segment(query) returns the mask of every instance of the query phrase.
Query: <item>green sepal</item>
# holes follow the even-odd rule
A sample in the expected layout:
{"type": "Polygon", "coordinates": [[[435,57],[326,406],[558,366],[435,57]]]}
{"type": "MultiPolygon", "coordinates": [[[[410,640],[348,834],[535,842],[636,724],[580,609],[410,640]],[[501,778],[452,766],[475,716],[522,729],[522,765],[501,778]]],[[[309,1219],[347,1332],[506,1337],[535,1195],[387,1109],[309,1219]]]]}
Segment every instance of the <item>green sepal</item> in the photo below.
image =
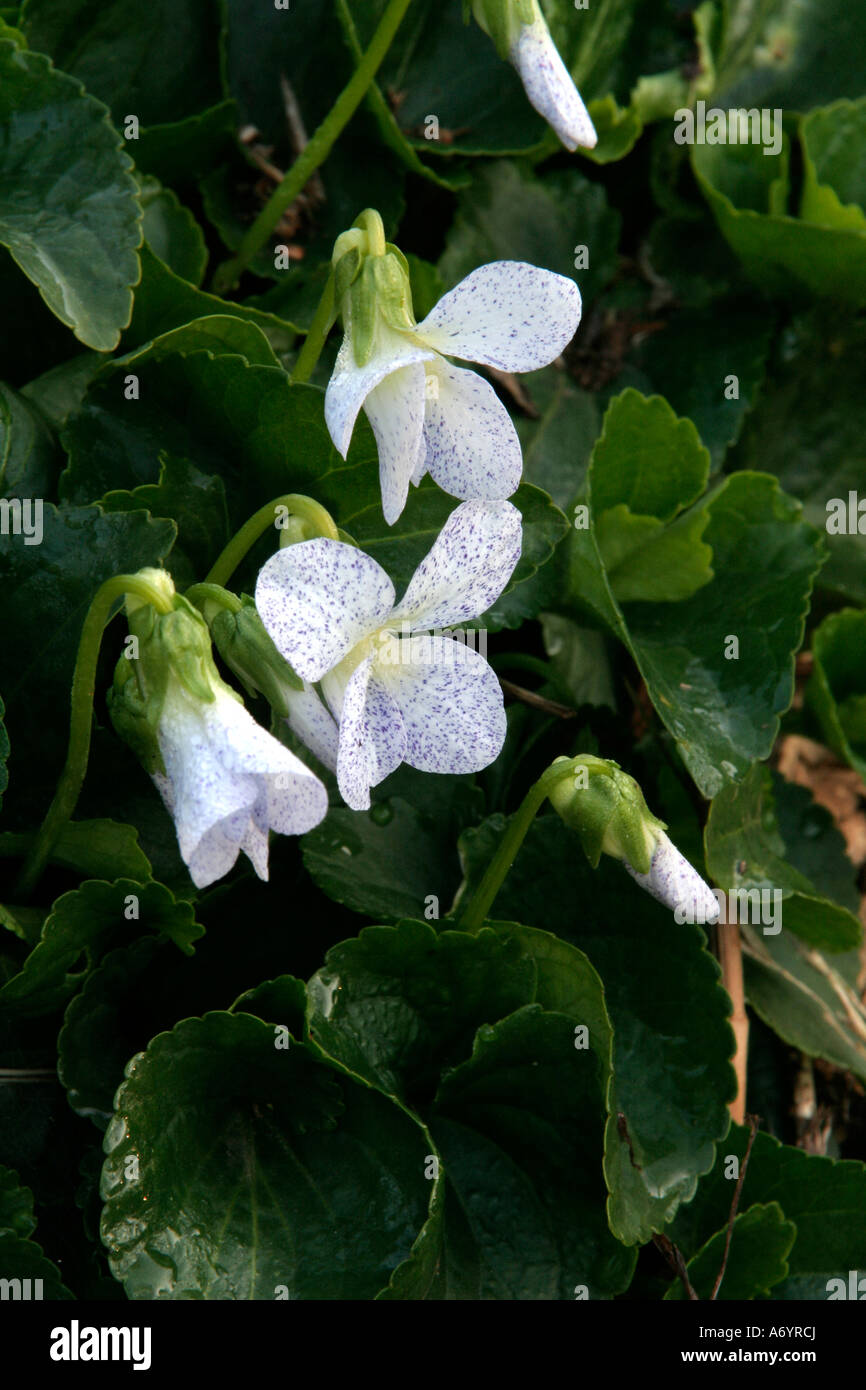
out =
{"type": "Polygon", "coordinates": [[[666,826],[649,811],[639,785],[614,762],[589,755],[583,755],[572,762],[572,772],[555,783],[549,794],[551,804],[567,825],[576,832],[592,867],[597,868],[602,852],[625,861],[641,874],[649,872],[658,834],[666,826]]]}
{"type": "Polygon", "coordinates": [[[172,673],[193,696],[209,703],[215,699],[213,680],[217,675],[213,662],[209,632],[202,615],[184,600],[178,597],[178,607],[169,614],[159,616],[155,636],[164,659],[169,663],[172,673]]]}
{"type": "Polygon", "coordinates": [[[303,683],[276,648],[265,628],[251,598],[245,595],[242,609],[233,613],[226,609],[219,610],[211,624],[211,636],[222,658],[251,694],[260,692],[278,715],[284,718],[290,713],[286,690],[303,690],[303,683]]]}
{"type": "Polygon", "coordinates": [[[397,331],[413,330],[416,325],[413,311],[412,296],[408,264],[401,253],[390,250],[385,256],[372,259],[373,276],[377,294],[377,305],[386,322],[397,331]]]}
{"type": "Polygon", "coordinates": [[[334,301],[336,305],[341,306],[346,295],[357,278],[361,270],[362,258],[360,250],[354,245],[334,263],[334,301]]]}
{"type": "Polygon", "coordinates": [[[156,720],[153,716],[153,710],[161,708],[164,689],[156,701],[149,701],[143,694],[139,683],[137,662],[122,655],[116,664],[113,684],[107,693],[106,702],[111,721],[120,738],[129,746],[149,775],[157,773],[165,775],[165,768],[156,733],[156,720]]]}
{"type": "Polygon", "coordinates": [[[176,680],[194,697],[207,703],[213,702],[217,685],[226,689],[214,664],[209,631],[202,615],[184,598],[174,594],[174,609],[167,613],[158,613],[152,605],[135,601],[129,604],[128,621],[130,633],[137,641],[137,654],[121,656],[115,669],[114,682],[106,700],[116,732],[129,744],[149,774],[165,771],[158,743],[157,732],[169,684],[176,680]]]}
{"type": "Polygon", "coordinates": [[[509,59],[512,44],[520,27],[533,24],[542,17],[535,0],[472,0],[472,8],[476,21],[493,42],[499,57],[505,60],[509,59]]]}
{"type": "Polygon", "coordinates": [[[366,257],[349,291],[350,318],[353,354],[358,367],[364,367],[371,357],[376,333],[376,316],[377,312],[375,262],[366,257]]]}

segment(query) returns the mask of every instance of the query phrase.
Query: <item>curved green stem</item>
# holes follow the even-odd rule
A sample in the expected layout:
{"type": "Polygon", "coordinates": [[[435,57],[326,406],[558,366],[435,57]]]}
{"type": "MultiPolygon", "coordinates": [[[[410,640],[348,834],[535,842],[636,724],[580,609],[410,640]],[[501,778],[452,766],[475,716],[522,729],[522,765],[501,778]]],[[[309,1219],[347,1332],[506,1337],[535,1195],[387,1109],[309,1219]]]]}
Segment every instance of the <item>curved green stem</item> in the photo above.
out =
{"type": "Polygon", "coordinates": [[[304,343],[291,374],[292,383],[306,383],[312,374],[336,317],[336,308],[334,300],[334,273],[332,269],[304,343]]]}
{"type": "Polygon", "coordinates": [[[287,208],[293,203],[312,175],[324,162],[335,142],[364,98],[408,8],[410,0],[390,0],[368,47],[349,82],[324,120],[289,170],[243,238],[236,254],[218,267],[213,280],[213,290],[219,295],[233,287],[254,256],[268,240],[287,208]]]}
{"type": "Polygon", "coordinates": [[[232,538],[221,553],[206,577],[205,584],[209,586],[224,586],[252,546],[270,527],[277,525],[277,508],[285,508],[289,518],[299,518],[308,539],[318,536],[339,540],[338,528],[327,510],[311,498],[298,494],[284,494],[260,508],[240,529],[232,538]]]}
{"type": "Polygon", "coordinates": [[[184,594],[184,598],[200,610],[209,626],[218,610],[223,609],[233,613],[239,612],[243,606],[242,601],[234,594],[217,584],[204,582],[191,586],[184,594]]]}
{"type": "Polygon", "coordinates": [[[532,786],[509,824],[501,841],[490,861],[479,885],[466,907],[459,910],[457,924],[460,929],[473,933],[479,931],[487,917],[498,892],[513,863],[534,818],[555,784],[565,777],[571,775],[582,760],[579,756],[572,759],[566,759],[553,763],[532,786]]]}
{"type": "Polygon", "coordinates": [[[16,883],[16,895],[25,900],[36,886],[60,831],[73,814],[85,775],[89,756],[96,671],[103,632],[118,598],[133,595],[164,613],[172,611],[172,603],[165,593],[137,575],[118,575],[104,582],[94,596],[83,625],[71,687],[70,730],[66,762],[49,809],[30,847],[16,883]]]}

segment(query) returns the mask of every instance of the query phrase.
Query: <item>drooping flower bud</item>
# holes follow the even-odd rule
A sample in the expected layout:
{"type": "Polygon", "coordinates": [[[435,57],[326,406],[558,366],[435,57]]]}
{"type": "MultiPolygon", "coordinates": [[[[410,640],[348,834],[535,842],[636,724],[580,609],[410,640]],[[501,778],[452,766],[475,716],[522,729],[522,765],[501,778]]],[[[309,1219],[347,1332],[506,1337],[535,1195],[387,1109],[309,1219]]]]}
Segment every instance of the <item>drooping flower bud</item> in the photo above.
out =
{"type": "Polygon", "coordinates": [[[586,754],[572,760],[556,759],[563,764],[571,760],[572,770],[554,784],[548,799],[566,823],[577,832],[591,865],[597,868],[602,852],[619,859],[638,884],[666,906],[679,914],[679,920],[711,922],[719,916],[718,902],[708,886],[667,836],[664,823],[649,811],[639,784],[615,763],[586,754]]]}
{"type": "Polygon", "coordinates": [[[511,62],[519,75],[531,105],[547,120],[565,147],[572,152],[579,147],[594,148],[597,142],[597,134],[585,105],[553,41],[537,0],[473,0],[472,9],[478,24],[492,39],[501,57],[511,62]]]}
{"type": "Polygon", "coordinates": [[[291,692],[303,690],[303,683],[277,649],[264,627],[252,599],[247,596],[236,613],[221,607],[211,619],[211,636],[222,658],[251,694],[261,693],[277,714],[285,718],[289,713],[289,696],[291,692]]]}

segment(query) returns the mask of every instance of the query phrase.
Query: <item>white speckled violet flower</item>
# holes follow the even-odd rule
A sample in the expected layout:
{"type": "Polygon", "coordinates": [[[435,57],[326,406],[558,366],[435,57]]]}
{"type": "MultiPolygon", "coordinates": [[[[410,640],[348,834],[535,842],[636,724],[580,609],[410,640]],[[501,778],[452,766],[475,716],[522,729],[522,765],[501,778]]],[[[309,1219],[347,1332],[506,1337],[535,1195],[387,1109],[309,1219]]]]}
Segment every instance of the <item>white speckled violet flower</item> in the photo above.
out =
{"type": "MultiPolygon", "coordinates": [[[[484,613],[504,589],[519,559],[522,539],[521,515],[511,503],[478,501],[456,507],[398,603],[390,577],[371,556],[347,544],[327,539],[308,540],[278,551],[261,569],[254,594],[259,614],[278,650],[306,682],[317,682],[340,729],[335,763],[340,791],[349,806],[360,811],[370,806],[370,790],[404,762],[425,772],[466,773],[485,767],[499,755],[506,731],[502,688],[482,654],[448,634],[417,635],[468,621],[484,613]]],[[[308,709],[290,720],[302,736],[310,724],[308,709]]],[[[315,741],[328,752],[320,727],[315,741]]]]}
{"type": "Polygon", "coordinates": [[[127,601],[130,630],[139,638],[138,660],[119,659],[108,703],[116,730],[131,745],[151,775],[175,824],[180,853],[196,886],[203,889],[229,872],[241,851],[247,855],[260,879],[268,879],[268,836],[271,829],[283,834],[300,835],[319,823],[327,813],[327,791],[318,777],[251,717],[239,696],[221,680],[213,659],[208,629],[199,612],[176,594],[165,571],[143,571],[169,585],[175,609],[163,614],[131,597],[127,601]]]}
{"type": "Polygon", "coordinates": [[[255,721],[228,686],[215,687],[212,705],[195,700],[179,683],[168,689],[157,734],[166,772],[152,777],[175,824],[180,852],[197,887],[204,888],[229,872],[241,851],[249,858],[260,880],[268,880],[268,830],[287,835],[301,835],[320,822],[327,812],[327,792],[317,776],[255,721]]]}
{"type": "Polygon", "coordinates": [[[415,324],[408,276],[401,253],[375,234],[382,220],[370,209],[358,219],[373,230],[354,229],[339,239],[334,253],[337,283],[350,282],[339,298],[345,334],[326,393],[325,418],[336,449],[346,458],[359,412],[364,408],[378,443],[383,514],[390,526],[405,508],[410,482],[416,486],[427,472],[446,493],[464,500],[504,500],[516,490],[522,471],[521,447],[511,418],[490,384],[475,372],[450,363],[451,356],[508,372],[529,372],[548,365],[563,351],[579,326],[582,298],[572,279],[522,262],[499,261],[477,268],[441,298],[421,323],[415,324]]]}
{"type": "Polygon", "coordinates": [[[597,134],[584,102],[551,36],[537,0],[474,0],[473,9],[477,22],[494,41],[501,56],[511,62],[521,79],[529,102],[550,125],[563,145],[573,153],[578,147],[593,148],[597,145],[597,134]]]}

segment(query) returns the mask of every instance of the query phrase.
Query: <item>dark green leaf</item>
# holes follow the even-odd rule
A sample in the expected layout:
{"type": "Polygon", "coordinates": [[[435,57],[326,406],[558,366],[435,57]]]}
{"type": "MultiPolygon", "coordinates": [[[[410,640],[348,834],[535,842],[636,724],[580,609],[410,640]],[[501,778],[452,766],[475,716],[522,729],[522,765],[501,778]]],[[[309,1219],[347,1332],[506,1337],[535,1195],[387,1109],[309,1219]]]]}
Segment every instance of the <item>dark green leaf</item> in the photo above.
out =
{"type": "Polygon", "coordinates": [[[591,1051],[577,1048],[572,1018],[531,1005],[478,1032],[471,1057],[444,1076],[434,1106],[430,1127],[443,1158],[446,1176],[445,1221],[468,1230],[468,1248],[457,1261],[447,1255],[440,1277],[440,1296],[531,1300],[611,1297],[628,1286],[635,1256],[613,1240],[604,1218],[602,1160],[604,1109],[598,1062],[591,1051]]]}
{"type": "Polygon", "coordinates": [[[82,352],[28,382],[22,389],[22,395],[34,404],[42,415],[54,429],[59,429],[80,406],[86,390],[104,360],[101,354],[94,352],[82,352]]]}
{"type": "MultiPolygon", "coordinates": [[[[130,824],[119,824],[109,819],[69,821],[61,831],[50,852],[49,862],[71,870],[83,877],[93,878],[117,875],[144,881],[151,877],[151,866],[139,843],[138,830],[130,824]]],[[[32,837],[6,832],[0,835],[0,844],[7,853],[17,853],[24,856],[32,837]]]]}
{"type": "Polygon", "coordinates": [[[784,929],[778,936],[758,935],[749,928],[743,928],[744,976],[747,1001],[783,1040],[810,1056],[821,1057],[866,1079],[866,1012],[857,988],[861,957],[856,950],[826,958],[821,952],[784,929]]]}
{"type": "Polygon", "coordinates": [[[814,634],[812,644],[814,667],[807,691],[807,699],[816,713],[826,740],[862,777],[866,778],[866,610],[845,609],[827,617],[814,634]]]}
{"type": "Polygon", "coordinates": [[[55,1265],[44,1257],[42,1249],[36,1242],[5,1232],[0,1232],[0,1267],[3,1271],[2,1278],[6,1281],[22,1281],[22,1292],[18,1294],[12,1292],[16,1284],[11,1283],[9,1297],[28,1298],[23,1290],[28,1287],[23,1281],[29,1281],[29,1297],[55,1300],[71,1300],[75,1296],[63,1285],[60,1272],[55,1265]]]}
{"type": "Polygon", "coordinates": [[[143,126],[173,121],[197,113],[223,96],[220,84],[220,29],[215,8],[206,0],[159,0],[142,10],[134,0],[65,0],[60,8],[50,0],[26,0],[22,13],[22,26],[31,46],[49,54],[59,66],[68,71],[111,108],[118,128],[128,113],[135,114],[143,126]]]}
{"type": "Polygon", "coordinates": [[[0,686],[7,706],[6,720],[12,746],[10,766],[16,810],[20,816],[25,806],[42,817],[62,767],[68,735],[69,690],[84,617],[100,584],[112,575],[159,563],[174,543],[175,527],[170,521],[154,521],[145,511],[111,516],[94,507],[56,507],[46,504],[43,510],[43,537],[40,545],[25,545],[21,536],[0,536],[0,581],[5,607],[4,639],[0,646],[0,686]]]}
{"type": "Polygon", "coordinates": [[[821,587],[837,590],[855,602],[866,603],[866,522],[859,531],[856,502],[852,528],[848,500],[866,475],[866,395],[861,388],[866,372],[866,327],[854,316],[832,312],[817,317],[798,317],[783,336],[771,360],[768,377],[734,454],[735,466],[762,469],[775,474],[783,488],[803,502],[805,519],[825,533],[828,559],[819,579],[821,587]],[[844,525],[827,524],[843,510],[844,525]]]}
{"type": "MultiPolygon", "coordinates": [[[[787,1256],[789,1268],[786,1280],[773,1288],[773,1299],[827,1299],[827,1279],[841,1276],[846,1282],[849,1269],[866,1269],[866,1168],[863,1164],[817,1156],[780,1143],[766,1133],[758,1133],[752,1150],[739,1203],[742,1214],[754,1203],[777,1203],[796,1228],[796,1239],[787,1256]]],[[[746,1126],[733,1125],[711,1173],[701,1180],[694,1202],[681,1208],[669,1235],[688,1258],[700,1246],[709,1231],[726,1222],[735,1184],[744,1158],[749,1132],[746,1126]]]]}
{"type": "Polygon", "coordinates": [[[709,873],[729,895],[729,920],[757,920],[749,904],[756,902],[755,894],[779,892],[783,896],[772,912],[772,921],[764,926],[764,934],[774,934],[781,924],[808,943],[825,951],[840,952],[856,949],[862,938],[862,928],[854,913],[826,899],[804,873],[791,863],[792,855],[780,833],[770,769],[756,764],[740,783],[727,785],[712,802],[705,832],[706,859],[709,873]],[[738,904],[731,916],[732,901],[738,904]]]}
{"type": "MultiPolygon", "coordinates": [[[[680,923],[629,880],[621,866],[604,857],[597,871],[591,871],[575,836],[557,816],[543,816],[533,824],[493,908],[497,915],[556,933],[585,953],[601,978],[614,1033],[613,1074],[608,1101],[605,1172],[611,1195],[609,1206],[611,1229],[627,1244],[648,1240],[694,1192],[698,1176],[712,1166],[714,1145],[728,1128],[726,1102],[733,1091],[733,1074],[727,1060],[733,1050],[728,999],[718,982],[718,965],[705,949],[703,934],[697,926],[680,923]]],[[[465,832],[460,842],[467,875],[467,894],[476,885],[505,828],[502,817],[493,817],[477,830],[465,832]]]]}
{"type": "Polygon", "coordinates": [[[786,298],[801,296],[803,292],[860,307],[866,304],[866,228],[821,226],[785,214],[788,192],[788,150],[774,157],[759,145],[706,145],[694,145],[692,152],[693,169],[721,231],[748,274],[765,292],[786,298]]]}
{"type": "Polygon", "coordinates": [[[0,382],[0,495],[9,498],[44,498],[53,492],[58,458],[58,451],[54,438],[41,416],[24,397],[0,382]]]}
{"type": "Polygon", "coordinates": [[[11,1169],[0,1166],[0,1236],[11,1235],[26,1239],[32,1235],[36,1227],[36,1221],[33,1209],[33,1195],[29,1188],[21,1185],[18,1174],[11,1169]]]}
{"type": "MultiPolygon", "coordinates": [[[[687,767],[704,795],[715,796],[727,782],[742,777],[754,761],[768,756],[779,728],[779,715],[788,708],[794,692],[794,654],[801,643],[810,587],[824,555],[820,537],[799,519],[800,506],[779,490],[774,480],[764,475],[739,473],[728,479],[703,504],[710,519],[702,541],[712,549],[714,579],[678,605],[631,603],[620,612],[613,599],[592,529],[572,531],[566,549],[571,600],[592,612],[614,630],[633,654],[657,711],[675,738],[687,767]],[[761,671],[761,685],[754,684],[753,672],[761,671]]],[[[593,469],[589,474],[590,519],[595,517],[593,469]]]]}
{"type": "Polygon", "coordinates": [[[162,187],[158,180],[146,175],[141,181],[140,196],[143,213],[142,225],[144,238],[154,254],[178,276],[198,287],[201,283],[207,261],[207,251],[202,231],[187,208],[183,206],[171,190],[162,187]]]}
{"type": "Polygon", "coordinates": [[[87,345],[100,350],[113,350],[132,311],[131,287],[140,276],[136,249],[141,242],[140,213],[130,157],[119,149],[120,141],[102,104],[84,92],[76,80],[52,68],[48,59],[0,38],[0,207],[0,238],[24,273],[34,282],[50,310],[87,345]]]}
{"type": "Polygon", "coordinates": [[[673,315],[665,330],[648,336],[637,352],[636,364],[647,373],[655,389],[666,398],[677,414],[691,419],[711,457],[714,471],[719,467],[729,446],[736,441],[746,416],[758,396],[761,387],[773,321],[764,309],[734,299],[726,301],[723,314],[718,307],[683,309],[673,315]]]}
{"type": "Polygon", "coordinates": [[[304,863],[314,880],[326,895],[367,916],[382,920],[410,916],[417,918],[445,916],[460,882],[460,867],[455,843],[460,830],[479,815],[480,794],[469,778],[437,778],[437,792],[443,792],[434,803],[426,798],[425,776],[403,767],[378,789],[375,805],[369,812],[357,813],[340,806],[332,808],[324,821],[303,838],[304,863]]]}
{"type": "Polygon", "coordinates": [[[294,326],[269,313],[252,308],[244,303],[233,303],[196,289],[164,264],[145,242],[141,249],[142,279],[136,290],[132,320],[122,339],[122,347],[128,352],[194,320],[215,315],[233,315],[256,325],[263,331],[277,354],[287,354],[293,346],[297,331],[294,326]]]}
{"type": "Polygon", "coordinates": [[[855,102],[844,100],[811,112],[800,124],[805,167],[801,214],[806,220],[823,225],[866,230],[866,185],[863,180],[863,164],[866,151],[866,100],[855,102]]]}
{"type": "MultiPolygon", "coordinates": [[[[797,1227],[786,1216],[777,1202],[766,1205],[753,1205],[747,1212],[738,1214],[734,1223],[730,1250],[723,1280],[717,1296],[720,1301],[745,1300],[764,1296],[787,1276],[789,1268],[787,1259],[797,1235],[797,1227]]],[[[728,1232],[724,1228],[711,1237],[689,1262],[687,1267],[689,1279],[699,1299],[710,1299],[723,1261],[728,1232]]],[[[687,1296],[681,1281],[675,1280],[665,1296],[668,1300],[682,1300],[687,1296]]]]}
{"type": "Polygon", "coordinates": [[[117,1097],[115,1117],[107,1134],[102,1190],[106,1203],[101,1227],[113,1271],[132,1299],[370,1299],[383,1289],[410,1251],[426,1220],[434,1185],[423,1177],[430,1141],[424,1129],[391,1099],[330,1067],[302,1042],[278,1049],[273,1027],[247,1014],[210,1013],[202,1019],[187,1019],[153,1041],[135,1061],[117,1097]]]}
{"type": "Polygon", "coordinates": [[[35,1015],[53,1010],[74,992],[106,949],[119,944],[144,928],[172,940],[186,955],[194,951],[193,943],[205,930],[195,920],[192,905],[176,899],[163,884],[120,879],[112,883],[92,879],[57,899],[43,926],[40,941],[28,957],[20,973],[0,987],[0,1005],[11,1007],[16,1014],[35,1015]],[[83,969],[74,969],[83,953],[86,958],[83,969]]]}
{"type": "Polygon", "coordinates": [[[585,304],[604,286],[616,270],[620,223],[619,214],[608,206],[603,188],[573,169],[537,176],[516,163],[504,160],[480,167],[469,189],[460,195],[439,268],[447,287],[453,286],[480,265],[497,260],[525,261],[576,280],[585,304]],[[576,268],[586,254],[587,269],[576,268]]]}
{"type": "Polygon", "coordinates": [[[475,1031],[483,1023],[493,1022],[536,998],[536,967],[517,941],[507,941],[487,930],[475,936],[449,929],[438,934],[429,923],[406,921],[395,927],[368,927],[357,937],[330,949],[324,967],[310,980],[308,1023],[312,1037],[330,1056],[380,1088],[410,1103],[429,1102],[441,1071],[469,1056],[475,1031]]]}
{"type": "Polygon", "coordinates": [[[229,538],[225,488],[221,478],[204,474],[187,460],[162,455],[159,480],[157,484],[144,484],[130,491],[110,491],[99,502],[106,513],[147,510],[154,516],[171,518],[178,526],[178,539],[171,561],[174,582],[180,590],[207,573],[229,538]],[[177,552],[182,549],[185,565],[177,552]]]}
{"type": "Polygon", "coordinates": [[[241,994],[231,1006],[230,1013],[249,1013],[269,1023],[285,1025],[295,1039],[303,1038],[306,1025],[307,995],[305,982],[290,975],[283,975],[276,979],[267,981],[241,994]]]}

